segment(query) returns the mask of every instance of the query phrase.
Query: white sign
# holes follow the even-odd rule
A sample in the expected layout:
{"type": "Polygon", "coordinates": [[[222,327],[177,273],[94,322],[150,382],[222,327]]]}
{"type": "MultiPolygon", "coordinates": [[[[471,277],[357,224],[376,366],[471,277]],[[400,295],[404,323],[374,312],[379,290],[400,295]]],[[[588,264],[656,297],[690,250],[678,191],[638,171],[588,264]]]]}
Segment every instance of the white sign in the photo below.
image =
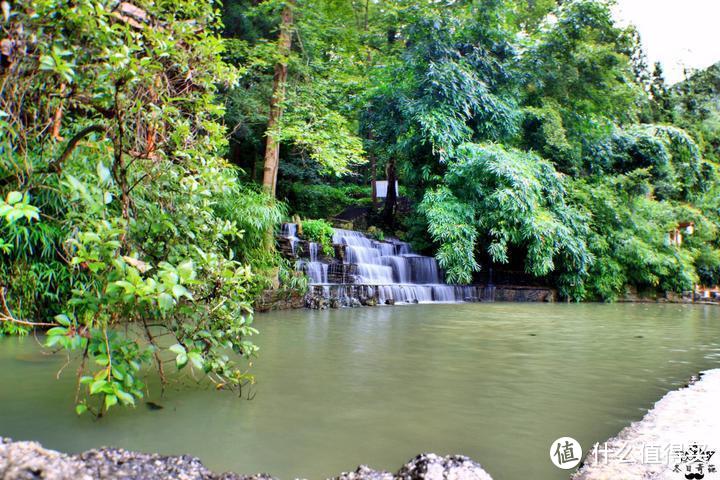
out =
{"type": "MultiPolygon", "coordinates": [[[[387,198],[388,181],[376,181],[376,198],[387,198]]],[[[396,197],[398,192],[398,183],[396,180],[395,185],[396,197]]]]}

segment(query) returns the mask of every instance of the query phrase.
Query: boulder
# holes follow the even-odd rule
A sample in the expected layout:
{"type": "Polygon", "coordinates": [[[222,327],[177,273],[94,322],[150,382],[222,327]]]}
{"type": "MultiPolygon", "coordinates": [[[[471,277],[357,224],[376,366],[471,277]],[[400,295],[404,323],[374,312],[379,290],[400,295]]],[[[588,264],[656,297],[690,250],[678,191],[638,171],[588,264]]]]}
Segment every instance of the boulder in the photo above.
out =
{"type": "MultiPolygon", "coordinates": [[[[13,442],[9,439],[0,438],[0,477],[4,480],[155,480],[173,479],[182,480],[276,480],[268,474],[243,475],[232,473],[216,474],[207,469],[198,458],[186,455],[168,456],[128,451],[123,449],[109,448],[94,449],[75,455],[69,455],[46,449],[36,442],[13,442]]],[[[440,456],[429,452],[417,456],[407,463],[394,475],[386,471],[378,471],[364,465],[351,472],[342,473],[331,480],[493,480],[480,465],[467,457],[458,455],[440,456]]]]}
{"type": "Polygon", "coordinates": [[[475,462],[468,457],[459,455],[440,456],[432,453],[426,453],[419,455],[404,465],[395,475],[395,480],[492,480],[491,476],[483,469],[481,465],[475,462]]]}
{"type": "Polygon", "coordinates": [[[311,309],[322,310],[327,309],[329,305],[329,301],[322,296],[310,294],[306,296],[305,303],[307,308],[311,309]]]}
{"type": "Polygon", "coordinates": [[[71,479],[84,480],[93,480],[93,478],[85,468],[84,464],[70,456],[55,451],[44,449],[39,443],[27,441],[12,442],[8,439],[2,438],[0,442],[0,478],[7,480],[34,480],[38,479],[51,480],[67,480],[71,479]]]}

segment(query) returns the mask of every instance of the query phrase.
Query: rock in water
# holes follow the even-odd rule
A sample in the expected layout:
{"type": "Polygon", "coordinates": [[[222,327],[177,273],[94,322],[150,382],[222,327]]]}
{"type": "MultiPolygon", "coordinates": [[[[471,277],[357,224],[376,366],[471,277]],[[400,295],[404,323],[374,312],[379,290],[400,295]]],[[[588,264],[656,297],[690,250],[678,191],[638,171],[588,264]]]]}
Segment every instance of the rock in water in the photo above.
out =
{"type": "Polygon", "coordinates": [[[395,476],[395,480],[443,480],[447,479],[460,480],[492,480],[491,476],[483,469],[481,465],[475,462],[468,457],[459,455],[451,455],[443,457],[432,453],[420,454],[402,467],[395,476]]]}
{"type": "Polygon", "coordinates": [[[376,306],[377,304],[377,300],[373,297],[366,297],[360,299],[361,304],[365,306],[376,306]]]}

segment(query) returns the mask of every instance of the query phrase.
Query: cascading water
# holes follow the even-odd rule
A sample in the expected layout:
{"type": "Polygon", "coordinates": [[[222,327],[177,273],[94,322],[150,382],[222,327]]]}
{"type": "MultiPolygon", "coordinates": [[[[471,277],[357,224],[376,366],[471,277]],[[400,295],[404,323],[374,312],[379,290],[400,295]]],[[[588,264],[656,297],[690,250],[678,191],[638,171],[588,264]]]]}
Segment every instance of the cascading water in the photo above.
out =
{"type": "Polygon", "coordinates": [[[318,257],[319,245],[314,242],[309,242],[309,249],[310,261],[305,264],[306,273],[309,279],[310,284],[328,284],[328,277],[329,265],[330,264],[318,261],[318,257]]]}
{"type": "MultiPolygon", "coordinates": [[[[313,242],[307,244],[307,260],[298,261],[298,268],[307,274],[313,293],[320,293],[326,298],[337,298],[341,305],[351,305],[359,298],[375,298],[378,303],[416,303],[469,301],[478,300],[478,289],[473,286],[458,286],[445,284],[435,258],[414,254],[408,244],[394,239],[383,241],[375,240],[360,232],[342,229],[334,229],[333,242],[344,250],[343,260],[333,259],[331,264],[320,259],[320,245],[313,242]]],[[[291,244],[294,255],[299,241],[297,237],[297,225],[285,224],[282,231],[291,244]]]]}
{"type": "Polygon", "coordinates": [[[299,240],[297,236],[297,224],[289,223],[284,223],[282,227],[281,235],[289,240],[291,245],[292,253],[295,254],[296,252],[296,246],[299,240]]]}

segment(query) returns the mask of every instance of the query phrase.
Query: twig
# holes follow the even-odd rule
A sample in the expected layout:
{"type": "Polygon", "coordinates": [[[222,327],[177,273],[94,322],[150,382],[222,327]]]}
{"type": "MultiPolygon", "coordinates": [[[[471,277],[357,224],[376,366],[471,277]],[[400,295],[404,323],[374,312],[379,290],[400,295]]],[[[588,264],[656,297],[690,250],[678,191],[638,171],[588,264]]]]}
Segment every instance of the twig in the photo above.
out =
{"type": "Polygon", "coordinates": [[[57,326],[57,323],[37,322],[32,322],[15,318],[11,312],[6,302],[5,293],[5,286],[0,289],[0,307],[2,308],[2,312],[0,312],[0,321],[10,322],[22,325],[30,326],[34,327],[39,326],[57,326]]]}
{"type": "Polygon", "coordinates": [[[161,397],[164,393],[165,386],[167,382],[164,372],[163,364],[158,352],[158,347],[147,323],[145,319],[143,319],[143,324],[145,329],[146,335],[150,343],[155,347],[153,353],[158,369],[161,381],[161,397]]]}
{"type": "Polygon", "coordinates": [[[89,341],[85,346],[83,353],[82,360],[78,368],[77,373],[75,403],[79,403],[78,402],[80,395],[81,382],[80,383],[85,366],[88,355],[89,341]]]}
{"type": "Polygon", "coordinates": [[[74,136],[68,143],[65,149],[59,158],[55,161],[50,163],[50,167],[54,168],[57,173],[61,173],[62,166],[79,142],[86,136],[93,132],[102,133],[106,131],[105,127],[98,125],[93,125],[83,129],[74,136]]]}

